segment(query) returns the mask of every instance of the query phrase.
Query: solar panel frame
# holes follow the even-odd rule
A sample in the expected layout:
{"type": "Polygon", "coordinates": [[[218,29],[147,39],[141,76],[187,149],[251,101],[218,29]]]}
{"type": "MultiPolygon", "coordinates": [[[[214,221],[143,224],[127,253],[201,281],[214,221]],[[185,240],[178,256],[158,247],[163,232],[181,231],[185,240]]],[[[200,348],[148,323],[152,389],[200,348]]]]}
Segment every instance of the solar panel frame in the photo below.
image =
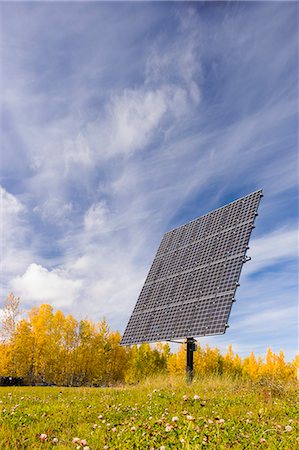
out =
{"type": "Polygon", "coordinates": [[[228,321],[246,254],[251,233],[262,193],[262,190],[258,190],[165,233],[162,239],[121,341],[121,345],[128,345],[165,340],[179,339],[209,335],[224,334],[226,330],[228,321]]]}

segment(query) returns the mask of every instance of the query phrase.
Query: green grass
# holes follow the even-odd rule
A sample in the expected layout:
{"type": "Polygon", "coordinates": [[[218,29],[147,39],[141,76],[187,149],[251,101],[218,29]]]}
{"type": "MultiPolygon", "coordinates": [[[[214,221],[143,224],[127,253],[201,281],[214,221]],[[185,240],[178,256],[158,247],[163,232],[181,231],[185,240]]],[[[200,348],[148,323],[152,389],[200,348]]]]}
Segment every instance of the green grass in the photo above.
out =
{"type": "Polygon", "coordinates": [[[72,442],[75,437],[86,440],[90,450],[109,449],[204,449],[255,449],[260,448],[293,450],[299,447],[298,410],[295,384],[262,386],[246,382],[217,377],[212,377],[195,381],[192,385],[187,387],[184,379],[174,378],[162,378],[144,382],[136,386],[112,388],[84,388],[28,387],[0,388],[0,449],[75,449],[79,445],[72,442]],[[43,442],[39,439],[42,433],[47,434],[47,440],[43,442]],[[58,438],[58,443],[53,444],[53,438],[58,438]],[[200,399],[194,399],[195,394],[200,399]],[[172,421],[176,416],[178,421],[172,421]],[[188,397],[185,401],[183,395],[188,397]]]}

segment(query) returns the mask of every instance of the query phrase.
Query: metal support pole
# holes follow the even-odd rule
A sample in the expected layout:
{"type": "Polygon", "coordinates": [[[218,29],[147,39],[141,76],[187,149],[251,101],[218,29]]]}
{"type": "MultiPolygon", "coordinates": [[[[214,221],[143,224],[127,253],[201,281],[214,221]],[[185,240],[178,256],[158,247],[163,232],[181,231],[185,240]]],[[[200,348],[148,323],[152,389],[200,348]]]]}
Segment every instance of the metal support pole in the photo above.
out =
{"type": "Polygon", "coordinates": [[[193,378],[193,353],[196,349],[195,339],[193,338],[187,338],[187,358],[186,375],[187,383],[189,384],[192,382],[193,378]]]}

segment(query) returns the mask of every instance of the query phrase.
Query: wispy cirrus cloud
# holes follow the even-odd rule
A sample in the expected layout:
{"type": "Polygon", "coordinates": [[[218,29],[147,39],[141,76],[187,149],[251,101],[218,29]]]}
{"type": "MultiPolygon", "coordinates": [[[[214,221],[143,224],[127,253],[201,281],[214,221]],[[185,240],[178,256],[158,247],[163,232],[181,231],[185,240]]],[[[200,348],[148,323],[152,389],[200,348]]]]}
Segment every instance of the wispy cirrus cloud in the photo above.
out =
{"type": "Polygon", "coordinates": [[[106,205],[103,201],[91,205],[91,206],[86,213],[84,217],[84,221],[85,229],[89,232],[94,232],[98,234],[102,232],[101,231],[105,230],[106,224],[106,217],[108,213],[108,210],[106,205]]]}
{"type": "Polygon", "coordinates": [[[1,281],[1,295],[4,296],[5,292],[8,288],[10,279],[15,274],[24,270],[30,262],[34,254],[34,250],[27,247],[29,231],[28,223],[26,220],[26,207],[17,198],[0,186],[0,243],[1,263],[0,267],[1,281]]]}
{"type": "Polygon", "coordinates": [[[254,263],[246,266],[244,270],[244,275],[249,275],[255,272],[259,272],[262,269],[268,268],[288,261],[296,261],[298,256],[298,229],[276,229],[268,234],[251,240],[250,245],[250,250],[249,252],[253,259],[254,263]]]}

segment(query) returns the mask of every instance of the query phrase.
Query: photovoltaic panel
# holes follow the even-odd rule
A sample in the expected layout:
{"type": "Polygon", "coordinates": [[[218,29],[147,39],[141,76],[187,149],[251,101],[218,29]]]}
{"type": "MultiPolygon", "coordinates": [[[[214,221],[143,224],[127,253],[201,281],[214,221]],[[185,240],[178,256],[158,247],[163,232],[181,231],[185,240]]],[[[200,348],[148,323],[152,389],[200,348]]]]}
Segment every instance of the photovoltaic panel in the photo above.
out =
{"type": "Polygon", "coordinates": [[[251,232],[253,226],[262,192],[259,190],[166,233],[161,242],[120,344],[125,345],[207,335],[224,334],[226,329],[231,308],[241,271],[242,266],[246,259],[246,253],[251,232]]]}

